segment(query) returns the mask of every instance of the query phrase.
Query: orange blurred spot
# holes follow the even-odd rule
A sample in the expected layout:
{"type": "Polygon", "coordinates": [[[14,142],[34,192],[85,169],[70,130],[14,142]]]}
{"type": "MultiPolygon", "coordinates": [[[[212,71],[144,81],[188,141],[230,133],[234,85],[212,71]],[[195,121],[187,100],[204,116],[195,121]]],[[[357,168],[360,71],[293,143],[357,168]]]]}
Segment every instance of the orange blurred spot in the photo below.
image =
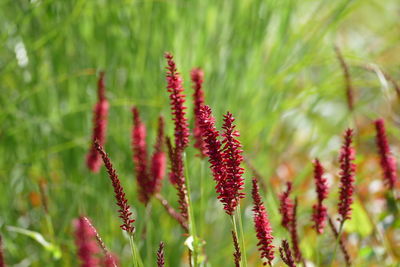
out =
{"type": "Polygon", "coordinates": [[[29,192],[29,197],[30,203],[33,205],[31,206],[37,207],[41,206],[41,198],[39,194],[35,192],[31,192],[30,194],[29,192]]]}

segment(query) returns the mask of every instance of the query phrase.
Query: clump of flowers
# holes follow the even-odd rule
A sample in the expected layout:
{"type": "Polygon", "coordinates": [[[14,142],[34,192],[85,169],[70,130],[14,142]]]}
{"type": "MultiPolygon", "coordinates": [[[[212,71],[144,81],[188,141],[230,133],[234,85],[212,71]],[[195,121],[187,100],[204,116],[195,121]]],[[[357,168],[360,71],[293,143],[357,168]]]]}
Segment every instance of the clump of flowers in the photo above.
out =
{"type": "Polygon", "coordinates": [[[235,128],[233,115],[228,111],[224,118],[222,137],[222,142],[218,140],[219,134],[215,127],[215,121],[211,114],[211,110],[207,105],[201,108],[200,124],[202,129],[202,135],[207,148],[207,153],[215,181],[217,182],[216,189],[218,197],[223,204],[225,210],[228,215],[232,215],[239,204],[240,199],[244,197],[245,193],[241,192],[244,188],[243,169],[241,166],[243,160],[241,146],[240,142],[237,139],[239,132],[235,128]]]}
{"type": "Polygon", "coordinates": [[[317,199],[318,200],[317,204],[313,205],[313,210],[312,219],[314,222],[314,227],[318,234],[322,234],[324,229],[326,220],[327,212],[327,208],[323,205],[323,200],[327,198],[328,194],[328,189],[327,180],[323,177],[324,171],[323,167],[318,159],[315,159],[314,164],[314,179],[316,187],[317,199]]]}
{"type": "Polygon", "coordinates": [[[296,265],[291,252],[288,241],[286,240],[282,240],[282,243],[280,247],[279,246],[280,256],[282,260],[287,266],[292,267],[296,267],[296,265]]]}
{"type": "Polygon", "coordinates": [[[252,194],[254,206],[253,205],[254,219],[254,223],[257,235],[259,241],[257,244],[261,253],[261,258],[266,260],[268,262],[264,262],[264,265],[268,264],[271,265],[271,263],[274,258],[274,247],[272,244],[273,240],[272,231],[266,210],[260,196],[259,191],[259,187],[256,179],[254,177],[252,181],[253,183],[252,194]]]}
{"type": "Polygon", "coordinates": [[[384,120],[383,119],[379,119],[375,121],[376,135],[376,142],[380,156],[380,164],[383,171],[383,178],[385,182],[389,189],[393,190],[395,186],[397,179],[397,174],[396,161],[394,157],[392,156],[387,138],[384,120]]]}
{"type": "Polygon", "coordinates": [[[98,266],[99,260],[97,257],[97,253],[99,252],[99,248],[96,241],[96,235],[92,228],[87,222],[83,216],[74,221],[75,229],[75,242],[78,249],[77,253],[81,263],[81,267],[93,267],[98,266]]]}
{"type": "Polygon", "coordinates": [[[92,142],[88,153],[86,159],[86,164],[89,169],[93,172],[98,172],[101,166],[101,158],[93,144],[94,140],[98,140],[99,144],[103,145],[104,147],[106,135],[107,121],[109,105],[108,101],[105,95],[105,73],[101,71],[98,81],[98,101],[95,106],[93,112],[93,121],[92,142]]]}
{"type": "Polygon", "coordinates": [[[191,72],[191,78],[193,86],[194,91],[193,95],[194,105],[194,127],[193,134],[195,141],[194,147],[198,149],[201,157],[206,157],[206,149],[205,144],[202,138],[201,132],[200,119],[200,113],[201,108],[204,104],[204,92],[202,88],[204,79],[204,73],[202,69],[198,68],[194,68],[191,72]]]}
{"type": "Polygon", "coordinates": [[[292,190],[292,185],[291,181],[286,183],[287,189],[279,196],[280,202],[280,206],[279,210],[282,216],[281,225],[290,231],[290,225],[292,221],[293,217],[293,206],[294,206],[293,202],[290,198],[290,194],[292,190]]]}
{"type": "Polygon", "coordinates": [[[340,216],[339,221],[343,224],[347,220],[351,218],[351,206],[353,202],[353,198],[355,177],[355,170],[356,166],[353,162],[355,159],[355,150],[352,146],[353,129],[346,129],[344,136],[344,142],[341,149],[340,154],[339,160],[340,164],[340,184],[339,197],[338,212],[340,216]]]}

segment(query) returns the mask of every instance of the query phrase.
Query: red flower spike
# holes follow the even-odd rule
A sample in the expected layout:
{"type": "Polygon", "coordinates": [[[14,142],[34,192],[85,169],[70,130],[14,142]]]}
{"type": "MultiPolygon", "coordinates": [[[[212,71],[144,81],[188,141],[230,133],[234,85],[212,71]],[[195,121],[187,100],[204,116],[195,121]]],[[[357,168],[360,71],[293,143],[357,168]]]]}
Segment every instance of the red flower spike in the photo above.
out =
{"type": "Polygon", "coordinates": [[[290,249],[289,244],[287,240],[282,240],[282,244],[280,248],[279,247],[280,255],[280,256],[283,261],[287,266],[292,267],[296,267],[296,265],[293,259],[292,254],[290,249]]]}
{"type": "Polygon", "coordinates": [[[135,220],[131,218],[133,213],[130,211],[130,207],[125,196],[124,190],[120,183],[118,176],[108,156],[101,145],[96,140],[94,144],[96,148],[102,157],[104,164],[106,168],[114,189],[115,197],[117,201],[116,204],[121,208],[117,211],[121,214],[118,216],[122,219],[123,223],[120,227],[129,234],[132,235],[136,229],[133,225],[135,220]]]}
{"type": "Polygon", "coordinates": [[[91,229],[92,233],[93,232],[96,239],[99,247],[102,249],[104,256],[102,260],[103,265],[106,267],[114,267],[118,266],[118,258],[114,255],[110,253],[102,239],[99,234],[97,230],[93,225],[90,220],[86,217],[81,217],[91,229]]]}
{"type": "Polygon", "coordinates": [[[385,183],[389,189],[393,190],[396,184],[397,178],[397,174],[396,161],[394,157],[392,156],[387,138],[385,126],[383,119],[379,119],[375,121],[376,135],[376,142],[380,156],[380,164],[383,171],[383,178],[385,183]]]}
{"type": "Polygon", "coordinates": [[[220,189],[218,197],[224,205],[225,210],[228,215],[232,215],[239,204],[240,199],[244,198],[245,194],[241,192],[244,188],[244,180],[242,176],[245,170],[240,166],[243,160],[241,146],[240,142],[235,138],[239,136],[239,132],[235,128],[233,115],[228,112],[224,117],[223,131],[222,138],[223,136],[222,147],[223,145],[221,152],[225,168],[225,177],[223,181],[220,181],[223,183],[220,189]]]}
{"type": "Polygon", "coordinates": [[[139,112],[137,108],[133,106],[132,110],[133,116],[132,142],[133,157],[133,161],[135,165],[135,170],[138,186],[138,192],[139,200],[146,205],[150,199],[152,188],[151,182],[147,170],[147,156],[148,158],[146,139],[146,127],[140,118],[139,112]]]}
{"type": "Polygon", "coordinates": [[[166,169],[166,155],[163,150],[164,138],[165,140],[164,133],[164,119],[160,115],[158,123],[158,131],[157,138],[156,142],[154,146],[154,150],[151,161],[151,165],[152,187],[152,194],[160,192],[162,183],[162,179],[164,178],[166,169]]]}
{"type": "Polygon", "coordinates": [[[157,266],[159,267],[163,267],[165,266],[164,251],[164,243],[162,242],[160,242],[158,251],[157,252],[157,266]]]}
{"type": "Polygon", "coordinates": [[[290,225],[292,221],[293,217],[293,205],[294,207],[292,200],[290,199],[290,195],[292,188],[292,182],[288,182],[286,183],[287,187],[286,191],[285,191],[279,195],[280,202],[280,206],[279,210],[282,216],[281,225],[290,231],[290,225]]]}
{"type": "Polygon", "coordinates": [[[98,82],[98,101],[95,106],[93,112],[94,116],[93,117],[93,122],[92,141],[91,146],[86,158],[86,164],[90,171],[94,172],[98,172],[101,166],[101,158],[93,144],[94,140],[98,140],[101,145],[105,145],[105,142],[109,104],[105,96],[105,87],[104,76],[105,76],[104,72],[101,72],[98,82]]]}
{"type": "Polygon", "coordinates": [[[186,107],[184,105],[185,100],[185,96],[183,93],[182,79],[177,71],[176,65],[174,60],[172,54],[166,52],[165,57],[167,60],[167,72],[166,77],[168,85],[167,84],[167,89],[170,94],[170,101],[173,119],[175,124],[175,148],[182,150],[187,146],[189,139],[189,130],[187,120],[185,116],[186,112],[185,111],[186,107]]]}
{"type": "Polygon", "coordinates": [[[291,223],[290,232],[292,244],[292,248],[294,252],[295,261],[297,262],[301,262],[303,259],[299,244],[299,239],[297,229],[297,198],[296,198],[293,206],[292,219],[291,223]]]}
{"type": "Polygon", "coordinates": [[[344,135],[344,143],[341,149],[340,154],[339,160],[340,164],[340,186],[339,197],[338,212],[341,217],[339,220],[342,225],[346,220],[351,219],[351,206],[353,202],[354,185],[355,177],[355,170],[356,166],[353,162],[355,159],[355,150],[352,146],[353,129],[347,129],[344,135]]]}
{"type": "Polygon", "coordinates": [[[95,241],[96,235],[91,226],[87,222],[84,217],[80,217],[74,221],[75,231],[75,243],[78,249],[77,253],[81,263],[80,267],[97,267],[99,263],[97,256],[99,249],[97,242],[95,241]]]}
{"type": "Polygon", "coordinates": [[[240,248],[237,237],[235,231],[231,231],[232,235],[233,242],[235,250],[234,255],[233,253],[234,259],[235,267],[240,267],[241,257],[241,253],[240,248]]]}
{"type": "Polygon", "coordinates": [[[327,179],[323,178],[324,170],[321,164],[318,159],[315,159],[314,164],[314,177],[318,202],[313,206],[313,210],[312,219],[314,222],[314,227],[318,234],[322,234],[326,223],[327,209],[323,204],[323,200],[327,198],[328,192],[327,179]]]}
{"type": "Polygon", "coordinates": [[[259,241],[257,245],[261,254],[261,258],[267,261],[262,264],[266,265],[267,264],[271,265],[271,263],[274,258],[274,247],[272,244],[273,240],[272,231],[266,210],[260,196],[259,191],[259,187],[256,179],[254,177],[252,181],[253,183],[252,194],[254,205],[253,209],[254,215],[254,222],[255,228],[257,235],[259,241]]]}
{"type": "Polygon", "coordinates": [[[203,106],[200,110],[199,122],[203,139],[205,144],[206,148],[207,155],[209,159],[208,160],[211,165],[210,167],[212,171],[214,179],[217,183],[216,189],[218,193],[220,189],[221,183],[224,180],[225,174],[222,155],[221,152],[221,142],[217,139],[220,135],[215,126],[215,120],[212,114],[212,109],[208,106],[203,106]]]}
{"type": "Polygon", "coordinates": [[[207,153],[205,144],[202,138],[200,122],[200,116],[201,108],[204,104],[204,91],[202,90],[202,86],[204,78],[204,72],[200,68],[196,68],[191,71],[191,79],[193,84],[194,94],[193,92],[194,108],[194,130],[193,130],[195,142],[194,147],[200,150],[200,157],[206,157],[207,153]]]}

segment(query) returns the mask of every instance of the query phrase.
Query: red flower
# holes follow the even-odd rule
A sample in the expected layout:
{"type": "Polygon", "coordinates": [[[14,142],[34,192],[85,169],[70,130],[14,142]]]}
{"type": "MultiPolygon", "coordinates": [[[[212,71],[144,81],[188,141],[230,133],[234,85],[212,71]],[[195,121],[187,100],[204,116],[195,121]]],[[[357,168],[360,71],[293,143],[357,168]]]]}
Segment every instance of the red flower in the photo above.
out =
{"type": "Polygon", "coordinates": [[[376,133],[376,141],[378,148],[380,156],[380,161],[381,167],[383,171],[383,177],[386,184],[392,191],[396,185],[397,177],[396,159],[392,156],[387,138],[386,131],[383,119],[379,119],[375,121],[376,133]]]}
{"type": "Polygon", "coordinates": [[[290,195],[292,188],[292,183],[287,181],[286,186],[287,184],[287,189],[279,196],[280,200],[280,206],[279,210],[282,216],[281,225],[290,231],[290,225],[292,221],[293,217],[293,205],[294,207],[292,200],[290,199],[290,195]]]}
{"type": "Polygon", "coordinates": [[[318,203],[313,206],[313,212],[312,219],[315,224],[314,226],[318,234],[322,234],[324,229],[326,220],[327,212],[327,208],[323,204],[323,200],[327,198],[328,192],[327,179],[323,178],[324,170],[318,159],[315,159],[314,164],[314,178],[316,187],[316,191],[318,200],[318,203]]]}
{"type": "Polygon", "coordinates": [[[93,172],[98,172],[100,168],[101,164],[101,158],[93,144],[94,140],[98,140],[101,145],[105,144],[106,129],[107,125],[107,120],[109,105],[107,100],[105,96],[105,91],[104,72],[101,72],[98,82],[98,101],[95,106],[93,113],[94,113],[93,122],[92,143],[89,151],[87,155],[86,162],[87,167],[93,172]]]}
{"type": "Polygon", "coordinates": [[[199,122],[201,129],[202,137],[204,141],[207,155],[209,159],[208,160],[211,165],[211,171],[212,169],[214,179],[217,183],[216,188],[219,192],[221,184],[221,180],[224,180],[225,173],[224,169],[223,160],[221,152],[221,143],[218,139],[219,133],[216,129],[215,124],[215,120],[212,114],[212,109],[208,106],[203,106],[200,110],[199,122]]]}
{"type": "Polygon", "coordinates": [[[135,220],[131,218],[133,213],[130,211],[130,207],[125,196],[124,190],[120,183],[118,176],[108,156],[101,145],[96,140],[94,144],[96,148],[102,157],[103,161],[108,173],[114,189],[115,197],[117,201],[117,205],[121,208],[117,211],[121,214],[118,216],[122,219],[123,223],[120,227],[129,234],[133,234],[135,230],[133,224],[135,220]]]}
{"type": "Polygon", "coordinates": [[[186,107],[184,105],[185,100],[185,96],[183,93],[182,80],[177,70],[172,54],[166,52],[165,56],[168,65],[167,70],[167,74],[166,76],[168,85],[167,86],[168,91],[170,94],[170,101],[173,118],[175,125],[175,148],[182,150],[188,145],[189,130],[185,111],[186,107]]]}
{"type": "Polygon", "coordinates": [[[158,251],[157,252],[157,266],[160,267],[164,267],[165,263],[164,254],[164,243],[162,242],[160,242],[158,251]]]}
{"type": "Polygon", "coordinates": [[[301,262],[303,259],[299,244],[299,239],[297,229],[297,198],[296,198],[293,206],[292,217],[292,219],[290,227],[290,232],[292,244],[292,249],[293,249],[296,262],[301,262]]]}
{"type": "Polygon", "coordinates": [[[81,217],[91,229],[92,233],[93,232],[96,239],[99,247],[102,249],[104,256],[102,260],[102,264],[106,267],[114,267],[118,266],[118,258],[114,255],[110,253],[102,239],[98,233],[96,228],[93,225],[90,220],[86,217],[81,217]]]}
{"type": "Polygon", "coordinates": [[[132,143],[133,153],[133,159],[135,166],[135,170],[138,186],[138,192],[139,200],[146,205],[150,199],[151,191],[151,183],[150,178],[147,171],[147,155],[146,132],[146,127],[140,118],[139,112],[137,108],[133,106],[132,110],[133,116],[132,143]]]}
{"type": "Polygon", "coordinates": [[[272,244],[273,240],[272,231],[268,217],[263,203],[260,196],[259,191],[259,187],[255,178],[251,181],[253,182],[252,194],[254,205],[253,209],[254,215],[254,223],[257,234],[259,250],[261,253],[261,258],[267,259],[267,262],[264,262],[264,265],[269,264],[271,265],[271,263],[274,258],[274,250],[273,252],[274,247],[272,244]]]}
{"type": "Polygon", "coordinates": [[[233,215],[236,208],[239,204],[240,199],[244,198],[245,194],[241,192],[244,188],[244,180],[242,176],[244,169],[240,166],[243,160],[241,146],[240,142],[235,138],[239,136],[239,132],[235,128],[233,115],[228,112],[224,116],[224,120],[222,137],[223,137],[222,143],[223,147],[221,152],[225,168],[225,176],[223,182],[222,188],[220,188],[219,197],[224,204],[224,208],[229,215],[233,215]]]}
{"type": "Polygon", "coordinates": [[[240,247],[238,241],[237,236],[235,232],[236,231],[231,231],[232,235],[233,242],[235,250],[234,254],[233,255],[234,257],[235,267],[240,267],[241,258],[241,254],[240,247]]]}
{"type": "Polygon", "coordinates": [[[296,267],[296,265],[293,259],[289,245],[290,244],[286,241],[288,240],[282,240],[282,244],[280,248],[279,247],[280,255],[280,256],[283,261],[287,266],[292,267],[296,267]]]}
{"type": "Polygon", "coordinates": [[[347,129],[344,135],[344,143],[341,149],[339,160],[341,169],[340,174],[340,185],[338,211],[341,217],[339,220],[343,224],[345,220],[350,219],[351,217],[351,205],[353,202],[354,185],[355,177],[355,170],[356,166],[353,162],[355,158],[355,151],[352,145],[353,129],[347,129]]]}
{"type": "Polygon", "coordinates": [[[97,255],[99,251],[99,248],[96,241],[95,242],[96,235],[92,228],[84,217],[80,217],[74,221],[75,229],[75,241],[78,251],[77,253],[80,260],[81,264],[80,266],[85,267],[93,267],[98,266],[99,260],[97,259],[97,255]]]}
{"type": "Polygon", "coordinates": [[[207,156],[205,144],[202,138],[201,132],[200,119],[200,113],[201,108],[204,104],[204,90],[203,92],[202,87],[204,76],[203,72],[200,68],[196,68],[191,71],[191,77],[194,91],[193,95],[194,103],[194,131],[193,129],[195,141],[194,147],[199,149],[201,158],[207,156]]]}
{"type": "Polygon", "coordinates": [[[225,210],[228,215],[233,215],[234,212],[241,198],[243,198],[245,194],[241,192],[244,188],[244,180],[242,176],[243,172],[243,168],[240,165],[243,160],[241,146],[240,142],[235,138],[239,136],[239,134],[235,129],[236,126],[233,123],[234,119],[231,113],[228,112],[224,117],[223,132],[222,136],[223,138],[222,142],[218,141],[219,133],[215,127],[215,121],[212,115],[211,110],[208,106],[203,106],[200,111],[199,123],[201,127],[202,135],[207,149],[207,153],[215,181],[217,182],[216,189],[218,197],[223,204],[225,210]]]}
{"type": "Polygon", "coordinates": [[[156,142],[154,146],[154,151],[152,156],[151,165],[151,170],[150,170],[152,178],[152,194],[158,193],[160,191],[161,187],[162,180],[165,176],[166,164],[166,155],[163,150],[164,138],[164,119],[160,115],[158,123],[158,133],[156,142]]]}

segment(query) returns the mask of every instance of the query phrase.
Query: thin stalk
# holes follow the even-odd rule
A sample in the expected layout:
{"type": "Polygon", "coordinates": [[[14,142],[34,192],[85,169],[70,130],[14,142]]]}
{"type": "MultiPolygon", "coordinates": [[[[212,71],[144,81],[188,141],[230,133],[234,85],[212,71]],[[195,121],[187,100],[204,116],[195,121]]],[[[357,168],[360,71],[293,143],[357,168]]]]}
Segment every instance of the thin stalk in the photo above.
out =
{"type": "Polygon", "coordinates": [[[152,266],[153,262],[153,256],[151,242],[152,237],[151,216],[151,211],[152,207],[151,202],[149,202],[146,207],[145,214],[145,221],[147,222],[146,227],[147,225],[146,234],[146,246],[147,266],[152,266]]]}
{"type": "Polygon", "coordinates": [[[344,221],[342,221],[339,228],[338,235],[336,239],[334,250],[334,251],[331,262],[330,266],[332,266],[336,257],[338,245],[339,245],[339,242],[341,239],[342,232],[344,224],[344,221]]]}
{"type": "Polygon", "coordinates": [[[188,168],[187,161],[186,153],[184,151],[183,156],[184,160],[185,176],[185,180],[187,189],[188,207],[188,215],[189,229],[189,233],[193,238],[193,265],[194,267],[198,267],[198,237],[197,239],[195,220],[191,201],[190,180],[188,172],[188,168]]]}
{"type": "MultiPolygon", "coordinates": [[[[234,232],[235,233],[236,237],[238,237],[238,233],[237,228],[236,220],[234,215],[231,215],[230,217],[232,225],[232,229],[234,232]]],[[[241,256],[240,265],[242,265],[242,258],[241,256]]],[[[243,254],[242,252],[241,254],[243,254]]]]}
{"type": "Polygon", "coordinates": [[[242,252],[243,266],[246,267],[247,267],[246,247],[245,244],[244,233],[242,221],[241,216],[241,212],[240,203],[237,207],[237,212],[239,228],[240,232],[242,247],[242,252]]]}
{"type": "Polygon", "coordinates": [[[317,232],[316,241],[315,251],[316,255],[316,260],[317,266],[320,266],[320,261],[319,248],[320,250],[319,243],[319,235],[317,232]]]}
{"type": "Polygon", "coordinates": [[[131,249],[132,254],[133,266],[136,267],[144,267],[143,262],[142,262],[137,248],[133,238],[133,234],[132,233],[129,237],[129,241],[131,249]]]}
{"type": "MultiPolygon", "coordinates": [[[[200,171],[200,210],[201,214],[204,214],[204,209],[205,205],[204,200],[205,202],[204,191],[204,162],[205,162],[204,158],[201,158],[200,171]]],[[[204,227],[205,223],[204,222],[205,216],[201,216],[203,223],[201,223],[201,226],[200,233],[202,237],[204,234],[204,227]]]]}

